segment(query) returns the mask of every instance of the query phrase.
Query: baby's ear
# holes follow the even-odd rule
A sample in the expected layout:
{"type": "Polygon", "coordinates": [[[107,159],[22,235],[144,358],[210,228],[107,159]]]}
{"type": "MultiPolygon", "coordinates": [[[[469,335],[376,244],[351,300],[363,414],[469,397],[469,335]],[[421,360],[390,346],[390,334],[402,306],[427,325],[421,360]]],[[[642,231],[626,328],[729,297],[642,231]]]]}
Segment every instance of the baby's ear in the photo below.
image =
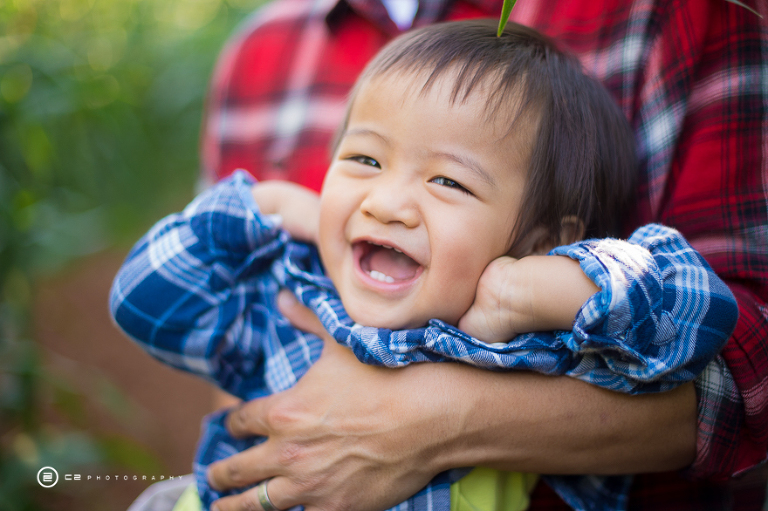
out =
{"type": "Polygon", "coordinates": [[[561,226],[559,238],[559,246],[572,244],[583,239],[585,232],[585,226],[583,221],[575,216],[571,215],[564,217],[561,221],[561,226]]]}
{"type": "Polygon", "coordinates": [[[549,231],[543,226],[539,226],[532,230],[517,246],[514,254],[509,254],[513,257],[519,258],[530,255],[544,255],[557,246],[567,245],[583,239],[585,228],[584,224],[578,217],[572,216],[567,216],[562,219],[559,233],[556,239],[551,236],[549,231]]]}
{"type": "Polygon", "coordinates": [[[541,255],[545,254],[555,246],[550,234],[550,231],[543,226],[539,225],[530,231],[514,248],[514,253],[508,254],[515,258],[520,258],[531,255],[541,255]]]}

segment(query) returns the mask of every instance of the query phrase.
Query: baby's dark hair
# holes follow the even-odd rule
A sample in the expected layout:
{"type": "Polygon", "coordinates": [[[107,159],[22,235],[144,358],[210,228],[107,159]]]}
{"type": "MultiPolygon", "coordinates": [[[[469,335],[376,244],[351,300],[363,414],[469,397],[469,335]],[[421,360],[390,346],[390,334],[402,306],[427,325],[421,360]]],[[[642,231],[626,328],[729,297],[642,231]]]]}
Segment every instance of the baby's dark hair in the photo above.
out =
{"type": "Polygon", "coordinates": [[[360,87],[372,79],[393,72],[412,73],[427,76],[421,92],[425,93],[439,79],[454,80],[450,102],[464,102],[480,85],[488,93],[486,113],[490,121],[502,114],[509,116],[509,133],[514,132],[520,119],[523,126],[538,126],[531,151],[527,182],[520,214],[510,240],[510,253],[515,254],[516,249],[531,232],[543,227],[554,245],[558,244],[563,218],[576,217],[583,222],[586,237],[618,236],[626,214],[633,203],[636,166],[633,134],[624,115],[604,87],[595,79],[585,74],[576,58],[558,48],[554,41],[530,28],[510,22],[500,37],[495,36],[497,20],[469,20],[436,24],[403,34],[384,47],[365,68],[351,94],[350,108],[360,87]]]}

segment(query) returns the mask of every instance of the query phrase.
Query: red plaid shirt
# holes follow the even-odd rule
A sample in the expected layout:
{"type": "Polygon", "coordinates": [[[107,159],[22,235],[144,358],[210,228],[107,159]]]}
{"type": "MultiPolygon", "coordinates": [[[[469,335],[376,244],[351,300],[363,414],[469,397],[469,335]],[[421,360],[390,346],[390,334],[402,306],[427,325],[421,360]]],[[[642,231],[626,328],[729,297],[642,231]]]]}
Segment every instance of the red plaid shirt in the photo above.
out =
{"type": "MultiPolygon", "coordinates": [[[[768,443],[768,195],[768,24],[747,10],[724,0],[523,0],[515,7],[512,18],[558,38],[580,57],[586,68],[603,80],[628,116],[635,132],[642,169],[635,217],[627,222],[628,228],[655,221],[682,231],[732,289],[740,305],[740,317],[735,333],[722,353],[696,382],[699,405],[699,431],[696,463],[685,474],[696,482],[675,473],[637,476],[630,500],[630,509],[716,509],[761,510],[765,492],[765,469],[728,481],[765,460],[768,443]]],[[[364,65],[382,45],[399,32],[378,0],[279,0],[258,11],[233,38],[222,53],[213,81],[201,140],[205,177],[213,182],[242,167],[260,179],[288,179],[319,190],[328,165],[330,142],[343,114],[346,95],[364,65]]],[[[415,27],[441,20],[499,16],[501,0],[421,0],[415,27]]],[[[531,509],[563,509],[555,496],[540,484],[533,496],[531,509]]],[[[766,0],[747,1],[768,18],[766,0]]]]}

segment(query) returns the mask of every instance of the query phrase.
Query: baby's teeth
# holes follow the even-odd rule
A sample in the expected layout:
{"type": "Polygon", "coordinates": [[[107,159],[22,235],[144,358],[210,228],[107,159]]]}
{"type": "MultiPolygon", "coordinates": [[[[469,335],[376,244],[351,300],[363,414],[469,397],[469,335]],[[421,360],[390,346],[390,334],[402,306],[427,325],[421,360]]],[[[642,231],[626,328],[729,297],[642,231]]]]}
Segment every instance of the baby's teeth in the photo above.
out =
{"type": "Polygon", "coordinates": [[[394,282],[394,278],[390,276],[384,274],[378,271],[374,270],[373,270],[369,272],[369,274],[373,279],[383,282],[389,283],[393,283],[394,282]]]}
{"type": "Polygon", "coordinates": [[[384,244],[380,245],[380,246],[386,249],[390,249],[396,251],[394,252],[402,253],[402,251],[394,247],[384,244]]]}

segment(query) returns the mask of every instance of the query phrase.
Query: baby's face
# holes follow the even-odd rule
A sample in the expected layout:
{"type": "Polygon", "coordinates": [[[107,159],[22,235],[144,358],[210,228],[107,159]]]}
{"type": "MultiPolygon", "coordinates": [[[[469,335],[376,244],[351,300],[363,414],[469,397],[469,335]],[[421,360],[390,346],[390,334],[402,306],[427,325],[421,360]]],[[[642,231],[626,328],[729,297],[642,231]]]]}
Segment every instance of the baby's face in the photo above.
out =
{"type": "Polygon", "coordinates": [[[326,269],[353,321],[368,326],[396,329],[420,327],[433,317],[455,325],[473,302],[479,277],[489,262],[505,253],[519,209],[524,187],[528,151],[512,136],[502,137],[509,130],[499,122],[487,122],[482,94],[473,93],[466,102],[449,105],[450,86],[438,82],[424,95],[419,94],[421,81],[413,88],[413,77],[397,75],[375,78],[360,90],[324,183],[321,198],[319,249],[326,269]]]}

